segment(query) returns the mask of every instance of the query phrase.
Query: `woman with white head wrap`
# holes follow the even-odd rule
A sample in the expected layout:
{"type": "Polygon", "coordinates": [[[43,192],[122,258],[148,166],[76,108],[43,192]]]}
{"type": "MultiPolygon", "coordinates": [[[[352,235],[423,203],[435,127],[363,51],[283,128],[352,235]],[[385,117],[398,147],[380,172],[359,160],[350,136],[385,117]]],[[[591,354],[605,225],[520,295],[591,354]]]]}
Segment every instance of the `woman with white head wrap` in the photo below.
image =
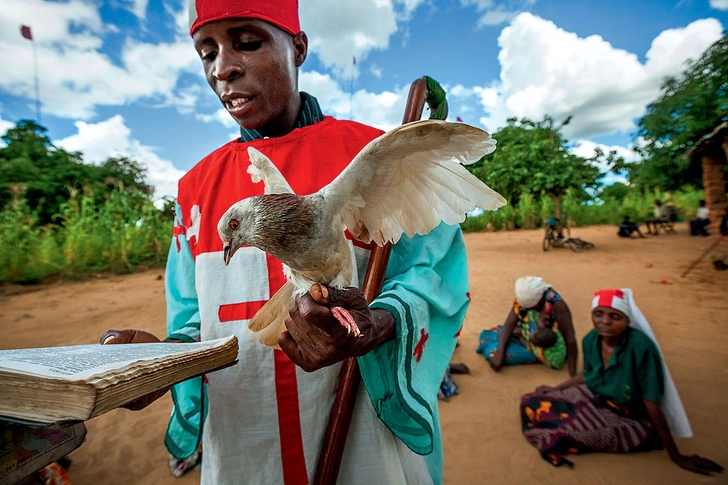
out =
{"type": "Polygon", "coordinates": [[[571,376],[576,373],[578,350],[569,309],[563,299],[543,278],[535,276],[526,276],[517,279],[515,285],[515,300],[506,320],[501,327],[482,331],[480,338],[480,345],[477,351],[485,356],[494,370],[498,371],[503,365],[540,362],[552,368],[561,369],[567,362],[571,376]]]}
{"type": "Polygon", "coordinates": [[[523,431],[528,441],[552,464],[574,466],[562,456],[567,453],[649,451],[661,440],[673,461],[684,469],[703,474],[722,471],[722,467],[708,459],[680,454],[672,437],[692,437],[692,431],[675,386],[665,365],[651,327],[636,305],[630,289],[609,289],[595,293],[592,302],[592,322],[595,328],[583,339],[584,371],[554,388],[546,386],[539,387],[535,393],[523,396],[520,403],[523,431]]]}

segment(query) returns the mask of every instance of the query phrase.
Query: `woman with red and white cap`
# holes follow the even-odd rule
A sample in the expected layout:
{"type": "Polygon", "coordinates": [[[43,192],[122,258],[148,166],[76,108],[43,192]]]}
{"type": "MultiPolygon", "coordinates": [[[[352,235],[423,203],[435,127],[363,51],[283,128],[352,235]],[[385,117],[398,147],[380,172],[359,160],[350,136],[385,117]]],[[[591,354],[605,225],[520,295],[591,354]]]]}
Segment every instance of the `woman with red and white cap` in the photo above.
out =
{"type": "Polygon", "coordinates": [[[591,317],[594,329],[583,338],[584,371],[555,387],[541,386],[534,393],[523,396],[520,403],[523,431],[528,441],[552,464],[574,466],[562,456],[568,453],[649,451],[661,442],[674,462],[682,468],[698,473],[722,472],[723,468],[713,461],[696,455],[688,456],[679,453],[673,437],[691,437],[692,431],[672,378],[663,360],[653,332],[647,321],[634,302],[630,289],[612,289],[597,291],[593,296],[591,317]]]}

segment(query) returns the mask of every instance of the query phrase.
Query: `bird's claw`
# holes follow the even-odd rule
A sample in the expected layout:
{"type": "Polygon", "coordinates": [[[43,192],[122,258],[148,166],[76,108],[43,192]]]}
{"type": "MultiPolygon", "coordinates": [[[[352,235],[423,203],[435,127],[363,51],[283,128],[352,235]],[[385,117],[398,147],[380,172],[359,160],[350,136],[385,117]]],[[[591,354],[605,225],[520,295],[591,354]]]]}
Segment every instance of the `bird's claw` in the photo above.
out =
{"type": "Polygon", "coordinates": [[[359,337],[363,336],[358,326],[351,315],[349,311],[341,307],[332,307],[331,311],[333,315],[347,330],[347,334],[351,334],[353,333],[355,337],[359,337]]]}

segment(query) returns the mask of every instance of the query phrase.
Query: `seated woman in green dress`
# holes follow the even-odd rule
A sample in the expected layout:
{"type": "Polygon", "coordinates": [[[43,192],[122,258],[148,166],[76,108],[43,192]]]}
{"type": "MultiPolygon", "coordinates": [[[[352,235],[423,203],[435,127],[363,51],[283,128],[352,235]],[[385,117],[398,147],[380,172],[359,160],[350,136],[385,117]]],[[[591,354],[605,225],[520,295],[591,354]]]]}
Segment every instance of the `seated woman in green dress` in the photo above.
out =
{"type": "Polygon", "coordinates": [[[503,365],[526,363],[542,363],[554,369],[561,369],[567,362],[570,375],[576,374],[578,349],[569,308],[560,295],[544,279],[534,276],[526,276],[517,279],[515,285],[515,301],[503,325],[493,329],[482,331],[480,338],[480,344],[477,351],[483,354],[495,371],[499,371],[503,365]]]}
{"type": "Polygon", "coordinates": [[[597,292],[592,300],[592,322],[595,328],[583,338],[584,372],[555,387],[541,386],[534,393],[523,396],[520,403],[523,432],[529,442],[540,451],[543,458],[555,465],[574,465],[562,456],[569,453],[649,451],[663,445],[672,460],[682,468],[699,473],[721,472],[723,468],[714,462],[696,455],[688,456],[680,454],[672,436],[691,437],[692,432],[674,383],[663,361],[653,333],[645,318],[634,303],[630,289],[616,289],[597,292]]]}

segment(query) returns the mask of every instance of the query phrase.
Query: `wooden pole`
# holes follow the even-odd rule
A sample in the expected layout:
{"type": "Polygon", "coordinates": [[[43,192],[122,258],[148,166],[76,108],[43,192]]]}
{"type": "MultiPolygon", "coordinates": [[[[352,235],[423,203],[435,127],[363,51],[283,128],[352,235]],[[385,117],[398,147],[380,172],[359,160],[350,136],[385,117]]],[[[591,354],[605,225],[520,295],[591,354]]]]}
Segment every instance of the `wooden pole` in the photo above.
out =
{"type": "MultiPolygon", "coordinates": [[[[344,361],[341,372],[339,384],[332,408],[314,481],[314,485],[335,485],[337,480],[358,390],[361,378],[356,358],[350,358],[344,361]]],[[[367,302],[371,303],[381,291],[391,249],[391,243],[384,246],[376,246],[371,254],[362,290],[367,302]]],[[[426,78],[422,77],[411,84],[402,124],[420,120],[429,91],[426,78]]]]}

